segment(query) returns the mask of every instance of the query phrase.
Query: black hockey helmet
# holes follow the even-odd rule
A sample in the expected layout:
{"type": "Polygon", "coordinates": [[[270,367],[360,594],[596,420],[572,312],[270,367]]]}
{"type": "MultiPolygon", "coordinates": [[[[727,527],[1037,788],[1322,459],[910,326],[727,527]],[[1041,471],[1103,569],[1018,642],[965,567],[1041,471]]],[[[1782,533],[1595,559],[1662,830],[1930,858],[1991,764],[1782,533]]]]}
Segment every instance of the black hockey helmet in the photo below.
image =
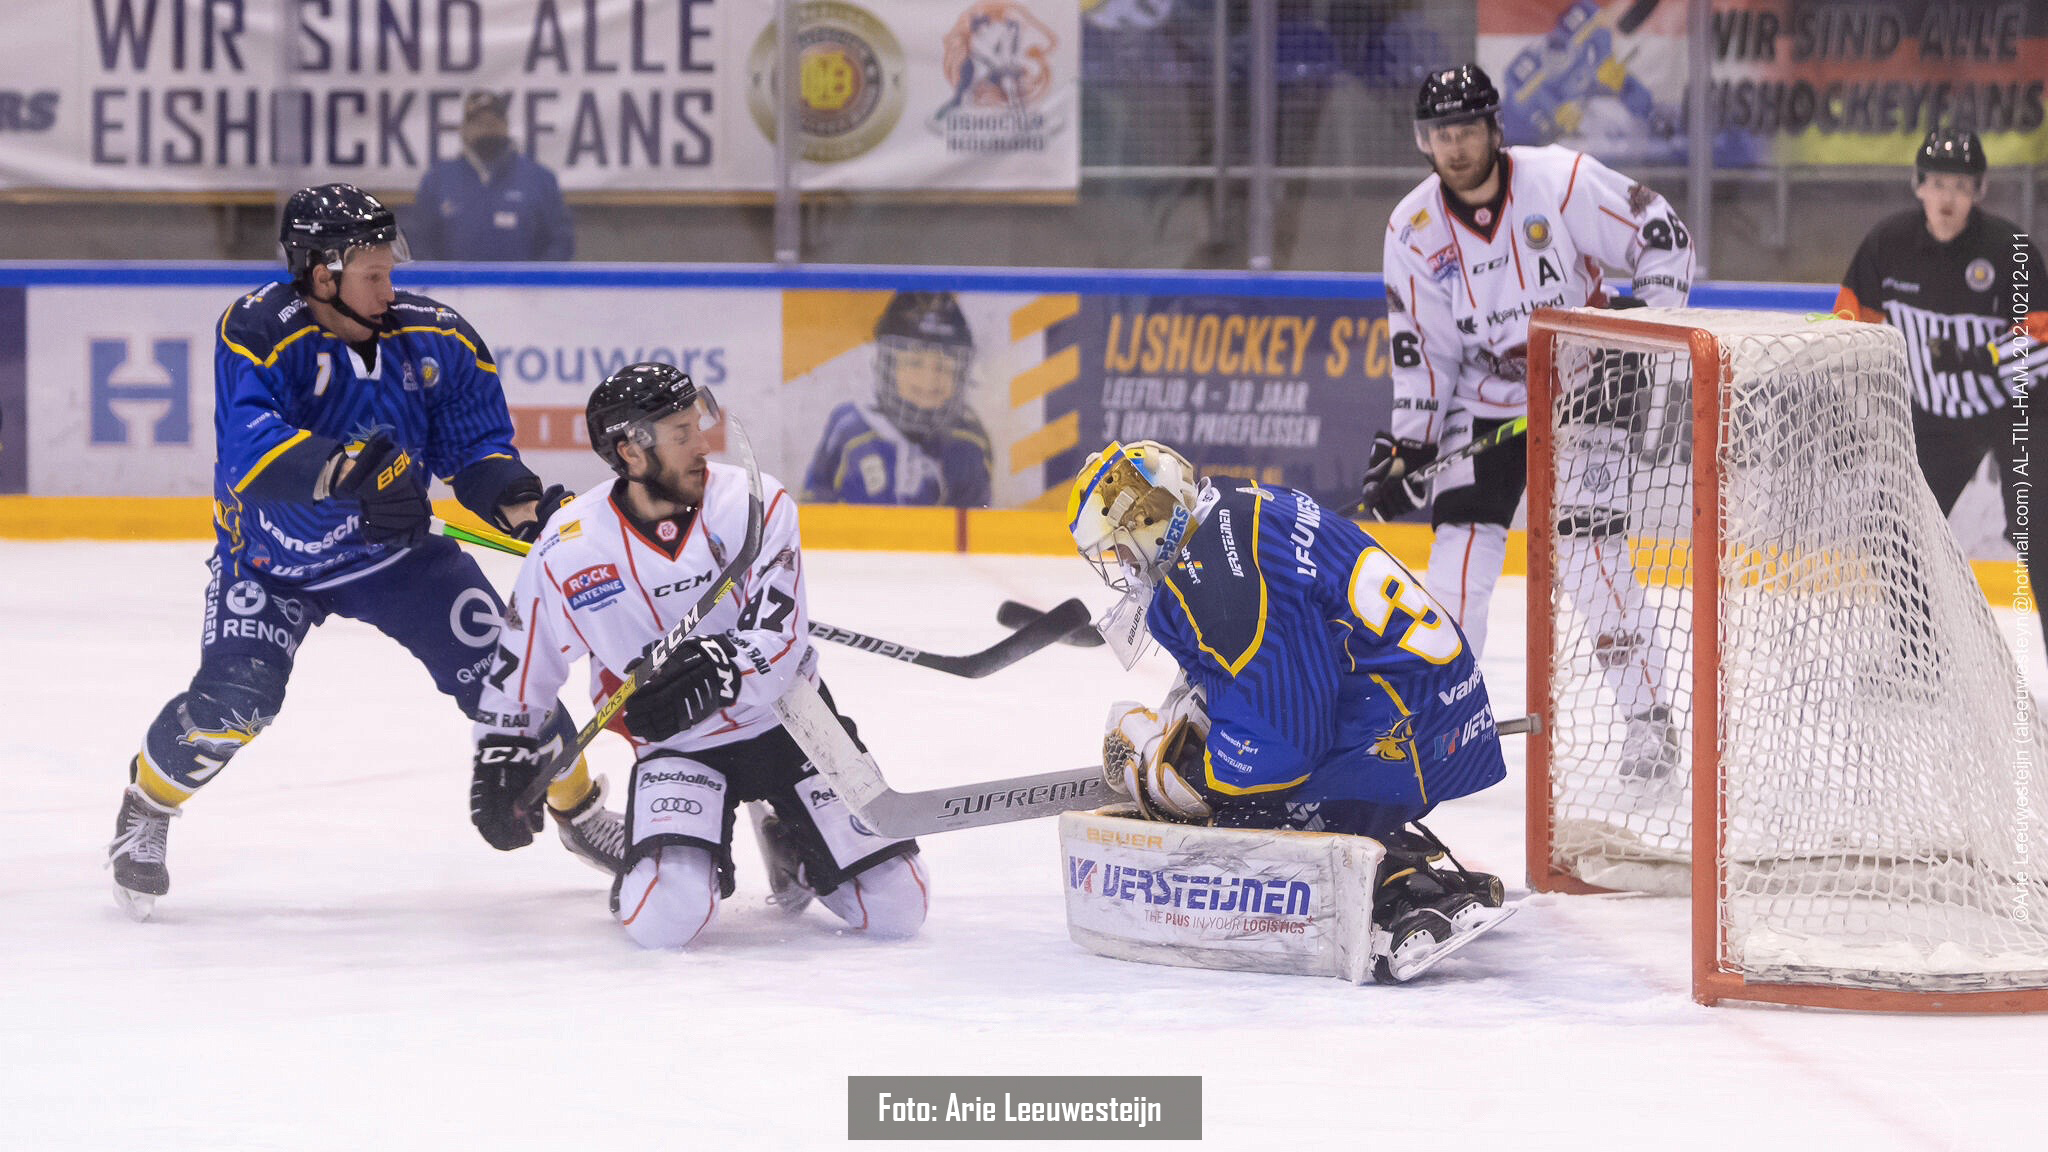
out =
{"type": "Polygon", "coordinates": [[[1971,175],[1981,181],[1986,174],[1988,166],[1981,141],[1975,132],[1953,128],[1937,128],[1925,137],[1915,157],[1916,183],[1920,175],[1935,172],[1971,175]]]}
{"type": "Polygon", "coordinates": [[[1425,78],[1417,97],[1415,120],[1418,125],[1442,122],[1455,122],[1498,115],[1500,107],[1500,95],[1487,73],[1475,63],[1433,72],[1425,78]]]}
{"type": "Polygon", "coordinates": [[[298,190],[286,202],[280,224],[280,247],[294,283],[302,283],[315,266],[324,265],[339,277],[349,250],[389,244],[398,262],[409,260],[410,253],[393,213],[374,196],[348,183],[334,183],[298,190]]]}
{"type": "Polygon", "coordinates": [[[671,364],[643,362],[624,366],[610,375],[594,389],[586,405],[586,430],[591,447],[616,472],[624,475],[624,465],[617,451],[619,442],[631,438],[644,445],[652,443],[651,423],[697,405],[704,409],[700,427],[709,428],[718,415],[717,403],[708,389],[700,389],[689,375],[671,364]]]}
{"type": "Polygon", "coordinates": [[[899,292],[890,299],[876,325],[877,369],[876,401],[881,413],[904,433],[915,436],[929,436],[953,422],[964,403],[974,351],[973,335],[954,292],[899,292]],[[907,352],[938,352],[952,383],[948,396],[935,405],[921,403],[904,393],[899,358],[907,352]]]}

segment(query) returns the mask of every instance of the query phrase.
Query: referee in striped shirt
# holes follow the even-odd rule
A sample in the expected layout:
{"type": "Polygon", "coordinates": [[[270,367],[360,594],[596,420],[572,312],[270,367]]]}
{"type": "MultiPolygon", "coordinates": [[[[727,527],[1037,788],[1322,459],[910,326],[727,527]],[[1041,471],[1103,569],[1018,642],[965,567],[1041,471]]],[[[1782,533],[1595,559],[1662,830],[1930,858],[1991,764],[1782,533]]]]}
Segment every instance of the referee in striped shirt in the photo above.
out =
{"type": "MultiPolygon", "coordinates": [[[[2018,382],[2037,378],[2047,359],[2040,352],[2048,336],[2048,310],[2017,311],[2020,328],[2015,331],[2015,304],[2045,280],[2040,250],[2014,223],[1980,209],[1987,161],[1976,133],[1940,128],[1926,136],[1916,157],[1914,186],[1922,207],[1885,218],[1866,236],[1851,262],[1836,301],[1836,313],[1898,327],[1905,337],[1913,397],[1913,424],[1919,466],[1946,516],[1988,453],[1994,457],[2006,506],[2008,532],[2016,532],[2021,497],[2015,465],[2033,445],[2015,442],[2014,427],[2029,411],[2026,402],[2011,410],[2018,382]]],[[[2048,587],[2040,556],[2048,545],[2026,550],[2028,576],[2037,591],[2048,587]]]]}

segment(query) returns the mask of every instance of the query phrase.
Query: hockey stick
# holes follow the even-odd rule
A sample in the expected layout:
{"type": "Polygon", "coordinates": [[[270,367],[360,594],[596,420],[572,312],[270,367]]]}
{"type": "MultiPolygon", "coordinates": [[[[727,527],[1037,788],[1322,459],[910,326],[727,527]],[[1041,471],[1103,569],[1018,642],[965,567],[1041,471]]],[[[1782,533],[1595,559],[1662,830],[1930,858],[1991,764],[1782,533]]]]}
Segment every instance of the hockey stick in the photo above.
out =
{"type": "Polygon", "coordinates": [[[1043,817],[1070,810],[1098,807],[1109,801],[1099,765],[909,793],[891,790],[872,757],[858,748],[810,681],[799,678],[774,705],[785,729],[866,827],[883,836],[901,839],[934,833],[1043,817]]]}
{"type": "Polygon", "coordinates": [[[814,638],[847,645],[863,651],[966,678],[982,678],[1056,642],[1090,621],[1088,609],[1080,599],[1070,599],[1032,620],[989,648],[962,656],[938,655],[815,620],[809,623],[809,634],[814,638]]]}
{"type": "MultiPolygon", "coordinates": [[[[1388,481],[1409,477],[1415,482],[1429,481],[1452,466],[1469,458],[1479,456],[1526,433],[1529,419],[1524,415],[1509,422],[1484,438],[1474,440],[1452,453],[1441,457],[1410,475],[1401,461],[1396,459],[1389,471],[1388,481]]],[[[1365,508],[1362,499],[1344,508],[1343,515],[1351,516],[1365,508]]]]}
{"type": "MultiPolygon", "coordinates": [[[[737,420],[729,415],[724,417],[733,445],[747,473],[750,488],[747,524],[743,541],[734,556],[714,576],[710,587],[683,617],[653,645],[646,656],[628,667],[623,681],[600,706],[592,718],[580,728],[573,743],[550,760],[515,801],[515,813],[531,813],[559,772],[569,769],[623,707],[637,689],[660,671],[701,620],[737,589],[739,579],[747,573],[759,551],[763,533],[764,511],[761,480],[749,439],[737,420]]],[[[437,521],[441,533],[460,540],[462,532],[494,547],[478,533],[437,521]]]]}
{"type": "MultiPolygon", "coordinates": [[[[966,678],[982,678],[1050,645],[1089,622],[1088,607],[1078,599],[1067,600],[1048,613],[1038,614],[1008,637],[985,649],[960,656],[933,654],[895,642],[819,621],[810,621],[809,634],[814,638],[846,645],[877,655],[966,678]]],[[[495,532],[465,528],[437,519],[432,522],[432,532],[456,540],[516,555],[527,555],[532,545],[495,532]]]]}
{"type": "MultiPolygon", "coordinates": [[[[1044,617],[1043,612],[1017,601],[1005,600],[998,607],[996,620],[1002,626],[1014,629],[1028,627],[1044,617]]],[[[1102,646],[1105,642],[1097,628],[1077,626],[1059,639],[1063,642],[1078,647],[1090,648],[1102,646]]]]}

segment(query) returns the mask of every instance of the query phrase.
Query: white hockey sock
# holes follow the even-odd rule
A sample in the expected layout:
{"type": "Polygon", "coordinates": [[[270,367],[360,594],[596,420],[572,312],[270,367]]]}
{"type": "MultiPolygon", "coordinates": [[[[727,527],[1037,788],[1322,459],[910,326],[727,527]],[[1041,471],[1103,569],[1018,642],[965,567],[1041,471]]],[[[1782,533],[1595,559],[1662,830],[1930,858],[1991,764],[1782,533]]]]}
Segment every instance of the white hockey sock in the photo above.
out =
{"type": "Polygon", "coordinates": [[[1558,538],[1560,578],[1595,642],[1595,657],[1623,715],[1634,716],[1664,701],[1655,662],[1659,650],[1654,624],[1645,611],[1645,597],[1629,559],[1625,537],[1619,535],[1587,536],[1563,535],[1558,538]]]}
{"type": "Polygon", "coordinates": [[[1503,525],[1445,523],[1436,529],[1424,584],[1433,599],[1450,613],[1465,635],[1475,659],[1484,653],[1490,598],[1504,567],[1508,529],[1503,525]]]}

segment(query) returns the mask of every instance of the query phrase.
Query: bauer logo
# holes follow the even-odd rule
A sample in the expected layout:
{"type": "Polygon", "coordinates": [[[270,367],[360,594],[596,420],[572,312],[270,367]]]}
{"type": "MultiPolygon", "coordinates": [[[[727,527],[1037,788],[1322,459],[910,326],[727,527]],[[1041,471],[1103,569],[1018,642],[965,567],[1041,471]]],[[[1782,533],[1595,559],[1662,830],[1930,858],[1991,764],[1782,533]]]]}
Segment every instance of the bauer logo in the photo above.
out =
{"type": "Polygon", "coordinates": [[[576,572],[563,581],[561,587],[570,609],[590,608],[620,594],[625,588],[613,564],[600,564],[576,572]]]}

